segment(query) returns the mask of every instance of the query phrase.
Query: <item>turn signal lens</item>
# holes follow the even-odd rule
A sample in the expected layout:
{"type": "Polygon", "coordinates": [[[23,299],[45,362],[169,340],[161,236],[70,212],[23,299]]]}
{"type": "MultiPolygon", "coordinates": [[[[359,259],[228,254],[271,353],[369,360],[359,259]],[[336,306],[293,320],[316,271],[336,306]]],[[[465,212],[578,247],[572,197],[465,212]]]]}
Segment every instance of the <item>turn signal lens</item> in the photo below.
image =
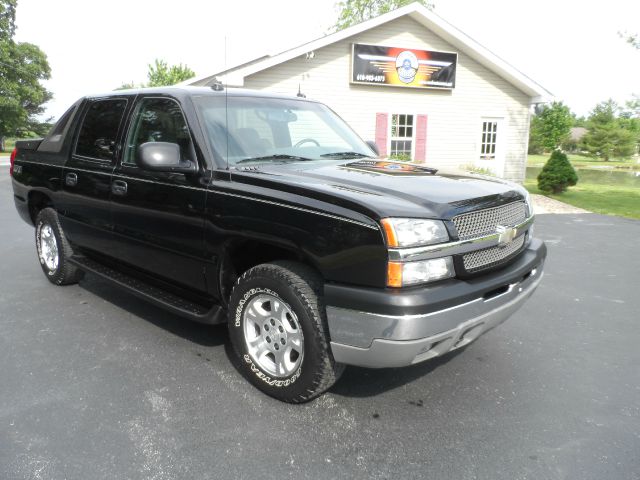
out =
{"type": "Polygon", "coordinates": [[[402,287],[402,274],[403,264],[395,262],[389,262],[388,265],[387,282],[387,286],[392,287],[402,287]]]}
{"type": "Polygon", "coordinates": [[[392,247],[399,247],[396,233],[390,218],[386,218],[381,220],[382,225],[385,233],[386,238],[387,246],[392,247]]]}

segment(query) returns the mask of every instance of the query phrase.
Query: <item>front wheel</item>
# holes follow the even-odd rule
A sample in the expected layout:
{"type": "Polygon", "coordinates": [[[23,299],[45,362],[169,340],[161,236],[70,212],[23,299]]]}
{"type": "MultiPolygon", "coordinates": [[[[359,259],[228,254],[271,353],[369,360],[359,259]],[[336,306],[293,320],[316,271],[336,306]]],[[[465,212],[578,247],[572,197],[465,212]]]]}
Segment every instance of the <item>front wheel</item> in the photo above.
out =
{"type": "Polygon", "coordinates": [[[330,351],[328,329],[322,296],[322,282],[318,275],[308,267],[294,262],[274,262],[253,267],[239,278],[232,292],[229,308],[229,327],[231,342],[240,360],[240,368],[245,376],[258,388],[269,395],[285,402],[300,403],[308,401],[318,396],[331,387],[339,377],[345,367],[336,363],[330,351]]]}

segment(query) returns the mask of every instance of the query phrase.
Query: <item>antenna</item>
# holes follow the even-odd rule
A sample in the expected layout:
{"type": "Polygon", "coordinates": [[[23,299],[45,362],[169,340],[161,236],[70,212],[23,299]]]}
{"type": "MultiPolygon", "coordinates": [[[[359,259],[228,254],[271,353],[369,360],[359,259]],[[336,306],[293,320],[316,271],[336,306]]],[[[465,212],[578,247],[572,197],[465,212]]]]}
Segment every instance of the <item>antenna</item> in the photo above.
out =
{"type": "Polygon", "coordinates": [[[226,142],[226,165],[228,171],[229,169],[229,132],[228,109],[228,83],[227,78],[228,74],[227,69],[227,36],[225,33],[224,42],[224,69],[225,73],[224,80],[225,102],[225,129],[227,137],[226,142]]]}

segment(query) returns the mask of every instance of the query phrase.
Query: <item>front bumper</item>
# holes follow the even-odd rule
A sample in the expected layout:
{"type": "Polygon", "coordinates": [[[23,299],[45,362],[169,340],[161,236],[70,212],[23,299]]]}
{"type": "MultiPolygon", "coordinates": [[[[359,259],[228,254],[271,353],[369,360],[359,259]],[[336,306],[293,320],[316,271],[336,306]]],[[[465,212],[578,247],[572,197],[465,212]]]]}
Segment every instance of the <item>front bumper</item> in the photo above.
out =
{"type": "Polygon", "coordinates": [[[526,250],[511,264],[500,271],[470,280],[453,280],[442,282],[437,286],[424,287],[406,292],[396,291],[375,294],[369,289],[357,289],[353,287],[327,286],[325,293],[332,351],[336,362],[373,368],[398,367],[417,363],[441,355],[471,342],[490,329],[504,321],[522,306],[538,285],[542,277],[546,250],[544,242],[533,238],[526,250]],[[350,298],[350,302],[366,308],[346,308],[346,298],[350,298]]]}

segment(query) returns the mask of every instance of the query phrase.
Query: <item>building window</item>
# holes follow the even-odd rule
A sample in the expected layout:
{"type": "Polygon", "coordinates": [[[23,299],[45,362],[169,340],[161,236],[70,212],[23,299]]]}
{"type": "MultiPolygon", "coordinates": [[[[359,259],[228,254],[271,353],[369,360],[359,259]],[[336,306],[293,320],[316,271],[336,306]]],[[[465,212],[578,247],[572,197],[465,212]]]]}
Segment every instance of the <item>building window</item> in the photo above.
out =
{"type": "Polygon", "coordinates": [[[391,119],[390,156],[406,157],[411,160],[413,149],[414,123],[414,116],[406,114],[392,114],[391,119]]]}
{"type": "Polygon", "coordinates": [[[498,122],[495,120],[484,120],[482,123],[482,133],[481,150],[480,155],[481,159],[493,160],[496,156],[497,132],[498,122]]]}

